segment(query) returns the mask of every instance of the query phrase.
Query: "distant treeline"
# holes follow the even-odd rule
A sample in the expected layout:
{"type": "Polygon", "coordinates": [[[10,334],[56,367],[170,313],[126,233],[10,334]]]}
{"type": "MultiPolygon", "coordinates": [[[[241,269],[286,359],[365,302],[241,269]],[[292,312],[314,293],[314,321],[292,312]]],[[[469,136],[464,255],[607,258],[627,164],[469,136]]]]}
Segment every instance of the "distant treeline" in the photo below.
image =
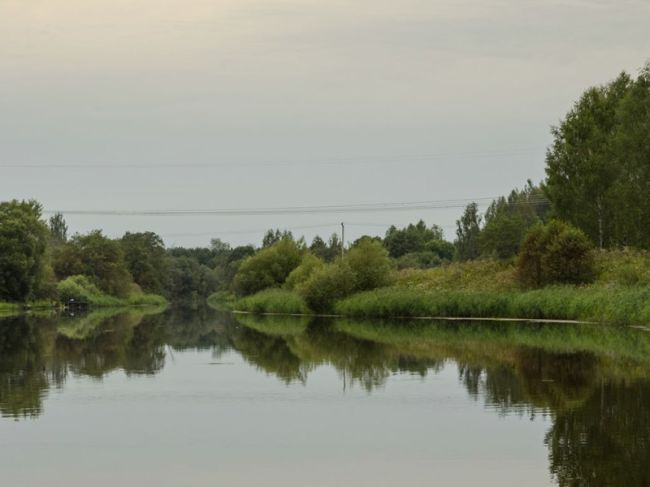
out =
{"type": "Polygon", "coordinates": [[[563,273],[567,283],[588,279],[588,264],[582,259],[589,244],[604,248],[624,247],[650,248],[650,131],[650,63],[634,78],[624,72],[608,84],[588,89],[553,131],[554,140],[546,155],[546,180],[538,185],[531,182],[494,201],[483,215],[475,203],[469,204],[457,222],[455,240],[446,240],[440,227],[420,221],[402,228],[391,226],[382,237],[362,236],[346,248],[336,233],[325,239],[317,236],[309,243],[285,230],[268,230],[260,246],[232,246],[216,238],[205,248],[165,248],[163,240],[153,232],[127,233],[120,239],[110,239],[98,231],[70,236],[63,215],[57,214],[45,223],[40,205],[34,201],[13,201],[0,203],[0,301],[24,302],[29,300],[69,298],[71,289],[92,286],[96,291],[120,298],[143,292],[163,295],[171,300],[198,301],[217,291],[248,295],[264,289],[284,286],[305,291],[310,285],[316,305],[329,286],[332,300],[339,294],[382,286],[385,274],[393,269],[430,268],[450,262],[485,258],[508,259],[518,258],[530,285],[543,285],[563,273]],[[577,263],[568,269],[565,262],[577,263]]]}

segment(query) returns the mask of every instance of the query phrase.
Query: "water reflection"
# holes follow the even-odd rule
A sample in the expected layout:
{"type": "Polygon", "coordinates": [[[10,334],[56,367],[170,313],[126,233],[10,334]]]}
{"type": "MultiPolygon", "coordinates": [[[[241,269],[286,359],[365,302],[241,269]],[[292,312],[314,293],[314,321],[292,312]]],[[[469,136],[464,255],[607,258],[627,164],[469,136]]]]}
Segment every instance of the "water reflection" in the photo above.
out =
{"type": "Polygon", "coordinates": [[[43,413],[43,400],[51,388],[63,389],[68,376],[81,376],[99,379],[117,369],[129,375],[156,374],[174,352],[189,349],[211,349],[216,357],[232,349],[260,371],[287,383],[307,384],[312,371],[327,364],[339,373],[342,388],[361,387],[370,394],[382,388],[393,374],[406,373],[422,378],[438,372],[445,364],[456,363],[459,381],[471,399],[500,414],[548,415],[553,423],[546,436],[551,472],[559,485],[647,485],[650,473],[650,334],[639,330],[563,325],[539,325],[508,323],[457,323],[336,321],[235,316],[207,309],[198,311],[173,310],[160,314],[115,310],[96,312],[81,316],[17,317],[0,320],[0,415],[14,419],[35,418],[43,413]]]}

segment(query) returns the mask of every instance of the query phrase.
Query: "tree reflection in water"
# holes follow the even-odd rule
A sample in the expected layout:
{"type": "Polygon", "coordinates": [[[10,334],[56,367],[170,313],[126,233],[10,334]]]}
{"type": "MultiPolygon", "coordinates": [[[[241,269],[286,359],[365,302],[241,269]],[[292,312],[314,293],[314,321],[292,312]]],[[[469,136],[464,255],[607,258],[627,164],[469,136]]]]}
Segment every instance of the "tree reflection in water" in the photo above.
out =
{"type": "Polygon", "coordinates": [[[338,370],[343,387],[361,387],[370,394],[383,386],[392,374],[407,373],[423,377],[441,370],[445,364],[456,363],[460,383],[474,400],[484,402],[485,407],[500,414],[549,415],[553,423],[546,436],[551,472],[559,485],[647,485],[650,474],[650,334],[628,329],[500,323],[359,322],[235,316],[207,309],[198,311],[172,310],[159,314],[119,310],[102,311],[74,317],[45,317],[23,316],[0,320],[0,415],[14,419],[35,418],[43,413],[43,399],[51,388],[63,388],[68,375],[100,378],[117,369],[129,375],[155,374],[163,368],[169,350],[212,350],[217,357],[230,350],[236,351],[246,362],[286,383],[307,384],[311,371],[325,364],[338,370]]]}

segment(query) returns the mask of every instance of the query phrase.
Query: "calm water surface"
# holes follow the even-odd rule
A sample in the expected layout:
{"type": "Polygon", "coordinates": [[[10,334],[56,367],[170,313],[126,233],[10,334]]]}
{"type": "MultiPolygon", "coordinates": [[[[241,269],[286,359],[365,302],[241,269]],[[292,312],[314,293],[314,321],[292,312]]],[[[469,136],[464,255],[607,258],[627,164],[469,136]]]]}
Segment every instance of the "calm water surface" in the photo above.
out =
{"type": "Polygon", "coordinates": [[[112,310],[74,317],[20,317],[0,319],[0,479],[7,486],[112,486],[119,485],[200,486],[461,485],[502,486],[585,485],[650,485],[650,333],[644,330],[582,326],[506,323],[326,321],[235,316],[210,311],[170,311],[160,314],[112,310]]]}

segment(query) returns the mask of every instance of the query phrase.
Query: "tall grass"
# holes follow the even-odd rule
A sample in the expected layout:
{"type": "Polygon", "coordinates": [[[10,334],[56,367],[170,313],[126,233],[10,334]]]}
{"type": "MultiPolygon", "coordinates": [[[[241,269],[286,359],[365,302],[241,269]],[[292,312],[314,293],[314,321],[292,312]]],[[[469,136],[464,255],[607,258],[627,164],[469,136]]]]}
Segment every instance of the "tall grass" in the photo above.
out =
{"type": "Polygon", "coordinates": [[[650,287],[612,289],[602,286],[579,287],[559,286],[527,291],[486,292],[451,291],[423,292],[416,289],[386,288],[355,295],[338,303],[336,307],[337,313],[348,316],[363,317],[452,317],[542,319],[589,321],[627,325],[650,325],[650,287]]]}
{"type": "Polygon", "coordinates": [[[241,299],[235,302],[234,308],[239,311],[243,311],[260,314],[265,313],[292,314],[309,314],[310,310],[305,301],[300,295],[288,290],[272,288],[241,299]]]}

